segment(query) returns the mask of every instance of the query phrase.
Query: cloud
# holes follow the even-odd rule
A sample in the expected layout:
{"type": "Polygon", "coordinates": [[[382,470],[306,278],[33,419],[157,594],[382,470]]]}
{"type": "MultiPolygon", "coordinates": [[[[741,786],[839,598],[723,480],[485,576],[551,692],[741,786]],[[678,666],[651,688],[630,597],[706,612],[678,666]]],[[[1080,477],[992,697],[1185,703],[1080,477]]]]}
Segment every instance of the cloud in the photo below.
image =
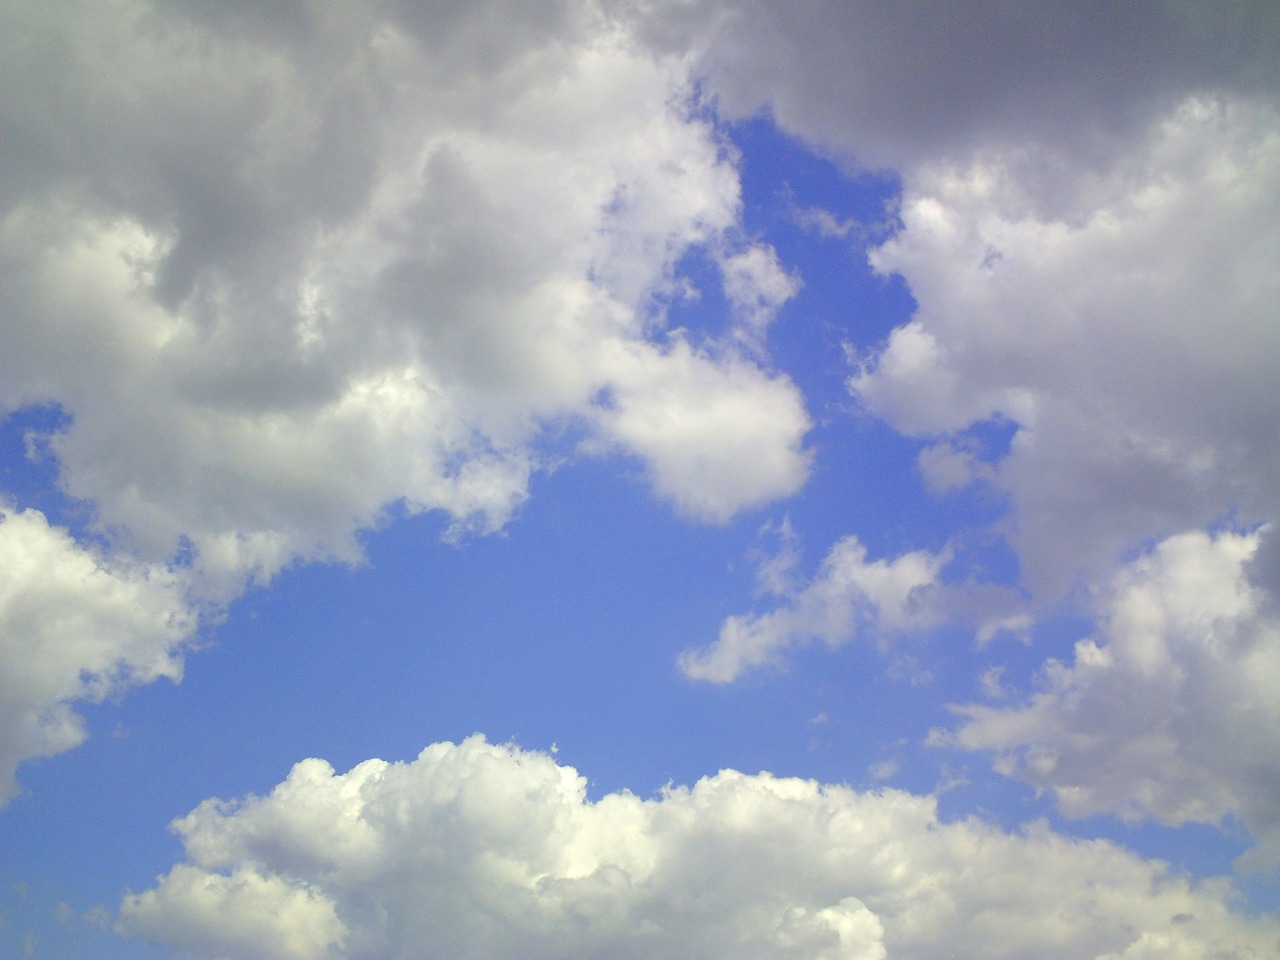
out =
{"type": "Polygon", "coordinates": [[[677,661],[682,672],[692,679],[721,683],[733,682],[749,669],[779,663],[788,649],[818,641],[835,648],[850,641],[862,630],[868,630],[882,642],[885,635],[926,624],[936,612],[930,603],[945,556],[917,550],[892,559],[868,561],[866,550],[855,536],[844,537],[831,548],[811,582],[801,586],[794,583],[792,567],[797,557],[786,542],[789,526],[784,528],[784,548],[777,558],[761,565],[761,585],[779,599],[776,608],[764,613],[731,616],[723,623],[717,640],[705,648],[685,650],[677,661]]]}
{"type": "Polygon", "coordinates": [[[182,674],[182,651],[197,627],[197,613],[187,602],[182,579],[162,566],[130,564],[78,545],[66,531],[50,525],[41,512],[0,507],[0,805],[15,793],[14,773],[21,760],[54,755],[76,746],[86,737],[82,720],[72,709],[77,701],[99,702],[132,687],[164,678],[177,682],[182,674]]]}
{"type": "Polygon", "coordinates": [[[654,490],[688,517],[711,522],[724,522],[745,507],[760,505],[796,492],[807,477],[810,460],[800,441],[811,425],[798,392],[787,378],[769,374],[737,355],[718,359],[678,337],[664,350],[645,344],[620,346],[610,362],[612,388],[594,415],[602,437],[639,456],[645,462],[654,490]]]}
{"type": "Polygon", "coordinates": [[[1280,856],[1280,713],[1274,693],[1280,680],[1280,623],[1269,595],[1249,583],[1247,571],[1261,534],[1191,532],[1171,537],[1125,567],[1099,596],[1100,633],[1077,642],[1070,663],[1050,659],[1042,669],[1041,689],[1010,705],[971,704],[956,708],[963,720],[955,731],[934,731],[933,742],[997,753],[996,769],[1053,792],[1062,811],[1072,818],[1110,812],[1131,820],[1151,817],[1167,824],[1218,822],[1228,814],[1238,817],[1261,843],[1249,861],[1273,865],[1280,856]]]}
{"type": "Polygon", "coordinates": [[[906,168],[998,145],[1028,150],[1037,162],[1053,157],[1072,166],[1107,166],[1150,121],[1188,96],[1209,91],[1250,94],[1275,89],[1280,78],[1280,13],[1267,2],[1242,3],[1215,15],[1176,0],[1146,4],[1141,10],[1121,9],[1105,3],[1057,0],[1026,9],[993,2],[957,5],[936,0],[888,6],[864,0],[824,0],[782,5],[760,0],[653,0],[627,5],[637,13],[643,35],[659,49],[690,51],[726,116],[744,116],[766,111],[786,130],[863,167],[906,168]]]}
{"type": "Polygon", "coordinates": [[[774,249],[766,244],[756,244],[725,257],[721,264],[726,298],[739,323],[739,334],[749,346],[759,347],[763,342],[765,332],[781,307],[799,292],[801,285],[799,274],[787,272],[782,266],[774,249]]]}
{"type": "Polygon", "coordinates": [[[1041,600],[1060,595],[1078,579],[1106,576],[1123,552],[1142,542],[1217,521],[1239,507],[1252,521],[1276,515],[1274,478],[1277,356],[1273,267],[1280,253],[1280,172],[1276,105],[1280,100],[1280,14],[1273,3],[1245,3],[1214,17],[1179,2],[1153,3],[1136,12],[1103,4],[1055,2],[1020,11],[998,4],[815,2],[782,6],[750,0],[689,0],[632,5],[640,34],[658,49],[688,53],[725,116],[763,115],[850,168],[888,167],[903,180],[899,230],[871,253],[876,269],[903,276],[920,309],[883,347],[865,348],[852,387],[857,399],[900,431],[934,441],[920,463],[930,484],[943,491],[972,479],[974,463],[947,454],[964,428],[1001,416],[1023,427],[994,482],[1014,495],[1007,530],[1015,539],[1026,583],[1041,600]]]}
{"type": "Polygon", "coordinates": [[[582,448],[638,457],[655,492],[686,516],[713,523],[796,491],[808,476],[808,417],[796,385],[764,363],[763,325],[792,287],[770,251],[741,244],[738,171],[678,61],[641,49],[591,0],[436,5],[329,2],[272,5],[126,0],[106,6],[76,0],[56,6],[8,5],[0,16],[0,161],[7,173],[0,189],[0,417],[37,403],[61,409],[66,425],[39,442],[55,457],[61,490],[84,503],[103,548],[92,556],[59,535],[16,537],[31,522],[13,519],[7,547],[22,570],[56,548],[63,563],[98,567],[84,617],[106,616],[108,598],[137,595],[138,615],[76,636],[49,603],[7,633],[6,643],[45,647],[58,679],[27,686],[24,662],[6,666],[14,721],[0,778],[21,758],[66,748],[82,736],[65,702],[178,671],[175,649],[191,625],[164,565],[178,565],[193,596],[216,609],[296,561],[358,561],[361,535],[398,510],[441,512],[453,534],[502,528],[526,500],[532,475],[571,451],[551,447],[586,434],[582,448]],[[694,247],[714,252],[751,336],[741,341],[666,330],[666,308],[680,287],[675,266],[694,247]]]}
{"type": "MultiPolygon", "coordinates": [[[[918,170],[907,182],[899,231],[870,255],[877,270],[905,276],[920,309],[857,367],[850,389],[865,407],[912,436],[953,438],[971,425],[1001,419],[1017,425],[1008,455],[983,474],[1013,496],[1010,527],[1027,583],[1044,599],[1060,594],[1079,576],[1106,576],[1122,553],[1145,541],[1213,522],[1236,510],[1247,523],[1275,516],[1280,500],[1273,464],[1280,455],[1274,425],[1280,414],[1274,383],[1280,372],[1280,330],[1275,321],[1275,263],[1280,253],[1280,125],[1272,108],[1247,102],[1189,100],[1167,116],[1113,177],[1072,176],[1078,194],[1047,213],[1034,193],[1054,181],[1024,170],[1023,158],[995,153],[918,170]]],[[[947,487],[966,479],[945,442],[923,455],[921,467],[933,485],[947,487]]]]}
{"type": "Polygon", "coordinates": [[[195,957],[374,959],[423,955],[543,958],[819,958],[851,960],[934,958],[1202,958],[1273,953],[1280,930],[1273,919],[1248,919],[1232,911],[1226,880],[1196,884],[1106,842],[1068,840],[1038,823],[1014,835],[977,820],[940,823],[934,799],[891,790],[863,793],[844,787],[728,771],[646,801],[624,791],[588,803],[582,776],[547,756],[489,744],[475,736],[458,745],[435,743],[410,764],[370,760],[339,776],[323,760],[304,760],[269,795],[228,802],[209,800],[175,823],[188,856],[149,890],[124,898],[118,928],[195,957]]]}
{"type": "Polygon", "coordinates": [[[795,491],[807,476],[804,405],[793,383],[732,342],[684,342],[663,328],[679,259],[694,246],[724,256],[730,290],[755,296],[743,322],[755,323],[786,298],[787,277],[763,249],[738,247],[739,177],[714,125],[698,110],[683,64],[642,50],[592,2],[470,4],[456,12],[413,4],[322,3],[282,7],[270,15],[247,8],[127,0],[109,9],[83,3],[9,11],[5,35],[32,39],[8,51],[3,101],[10,188],[0,198],[0,255],[7,277],[0,348],[0,410],[57,402],[71,423],[51,440],[64,490],[95,505],[102,533],[156,561],[189,552],[197,585],[218,601],[296,561],[357,558],[359,531],[377,525],[393,505],[444,512],[459,530],[500,528],[522,504],[552,436],[567,424],[641,459],[658,493],[689,515],[714,521],[795,491]],[[761,412],[727,431],[723,411],[733,406],[761,412]],[[756,474],[739,468],[748,445],[767,468],[756,474]]]}

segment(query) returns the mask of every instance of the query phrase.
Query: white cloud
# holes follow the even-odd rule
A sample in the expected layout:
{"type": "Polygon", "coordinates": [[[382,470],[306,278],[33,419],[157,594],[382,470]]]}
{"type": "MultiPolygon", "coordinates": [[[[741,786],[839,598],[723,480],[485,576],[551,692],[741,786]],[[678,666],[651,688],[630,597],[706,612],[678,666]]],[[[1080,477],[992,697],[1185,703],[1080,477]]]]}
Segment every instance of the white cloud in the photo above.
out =
{"type": "Polygon", "coordinates": [[[766,244],[756,244],[723,258],[721,265],[725,294],[739,324],[738,335],[751,347],[758,349],[762,346],[765,332],[781,307],[799,292],[801,284],[798,274],[786,271],[782,266],[774,249],[766,244]]]}
{"type": "Polygon", "coordinates": [[[997,752],[997,768],[1053,792],[1062,810],[1073,818],[1111,811],[1131,820],[1150,816],[1170,825],[1193,821],[1215,823],[1228,814],[1236,814],[1261,842],[1251,860],[1274,864],[1280,853],[1280,710],[1275,693],[1280,683],[1280,624],[1269,596],[1248,582],[1247,566],[1259,543],[1259,534],[1220,533],[1215,537],[1196,532],[1170,537],[1120,572],[1100,598],[1100,634],[1077,642],[1071,663],[1049,660],[1043,669],[1042,688],[1017,704],[994,706],[974,704],[956,708],[964,720],[954,732],[934,731],[934,742],[997,752]]]}
{"type": "Polygon", "coordinates": [[[165,568],[109,560],[77,544],[66,531],[50,526],[43,514],[33,510],[17,511],[0,506],[0,805],[15,793],[14,772],[23,759],[52,756],[78,745],[86,737],[82,720],[72,709],[77,701],[97,702],[133,687],[163,678],[179,681],[182,670],[181,650],[196,629],[197,615],[186,602],[182,581],[165,568]]]}
{"type": "Polygon", "coordinates": [[[754,364],[736,356],[718,359],[676,337],[665,351],[647,344],[619,344],[609,363],[612,386],[608,398],[595,413],[601,434],[640,456],[646,464],[654,489],[686,515],[710,522],[725,522],[737,511],[794,493],[805,482],[810,460],[800,441],[810,424],[799,395],[786,377],[767,374],[754,364]]]}
{"type": "MultiPolygon", "coordinates": [[[[1166,118],[1114,176],[1099,179],[1058,213],[1044,213],[1032,193],[1048,182],[1022,168],[1022,159],[992,153],[960,165],[920,169],[909,180],[901,210],[902,230],[871,254],[877,269],[903,274],[920,306],[917,314],[856,372],[850,386],[864,405],[904,432],[925,436],[952,434],[993,417],[1006,417],[1020,427],[1005,458],[994,466],[993,483],[1013,494],[1013,534],[1027,583],[1046,599],[1067,588],[1079,573],[1104,576],[1121,554],[1148,539],[1210,523],[1238,508],[1247,521],[1275,516],[1280,500],[1274,465],[1280,453],[1273,425],[1280,417],[1280,326],[1276,322],[1275,264],[1280,257],[1280,123],[1272,109],[1254,104],[1190,100],[1166,118]]],[[[933,483],[944,487],[962,480],[944,442],[921,461],[933,483]]]]}
{"type": "Polygon", "coordinates": [[[661,329],[678,258],[699,244],[725,257],[728,287],[755,297],[743,320],[752,324],[785,299],[788,278],[756,247],[737,253],[739,178],[713,126],[695,111],[684,65],[642,50],[592,2],[468,4],[464,10],[320,1],[281,15],[129,0],[107,9],[93,3],[8,11],[4,36],[33,38],[6,51],[0,108],[14,132],[3,147],[11,188],[0,197],[0,254],[7,277],[0,348],[0,410],[56,401],[73,419],[53,441],[66,491],[95,504],[103,532],[159,561],[189,543],[199,584],[217,600],[234,595],[247,576],[265,579],[292,560],[357,557],[357,531],[377,524],[390,504],[446,512],[460,528],[496,529],[525,499],[544,426],[576,423],[598,431],[597,449],[619,447],[642,458],[658,493],[691,515],[716,521],[797,489],[808,472],[802,442],[809,423],[795,385],[727,342],[690,346],[661,329]],[[749,445],[766,467],[757,475],[739,468],[749,445]],[[726,424],[726,408],[759,411],[744,423],[726,424]]]}
{"type": "Polygon", "coordinates": [[[1068,840],[1037,824],[1015,835],[976,820],[939,823],[934,799],[888,790],[861,794],[847,787],[727,771],[647,801],[625,792],[586,802],[584,778],[545,755],[487,744],[477,736],[459,745],[433,744],[411,763],[366,762],[340,776],[321,760],[305,760],[267,796],[233,802],[207,801],[175,824],[189,856],[150,890],[124,898],[118,928],[196,957],[368,960],[415,956],[557,958],[822,958],[826,960],[1060,958],[1263,956],[1274,952],[1280,929],[1273,919],[1248,919],[1232,911],[1226,881],[1197,884],[1107,843],[1068,840]]]}
{"type": "Polygon", "coordinates": [[[818,641],[835,648],[848,642],[865,629],[882,642],[886,635],[928,623],[936,612],[930,602],[944,556],[917,550],[892,559],[868,561],[866,550],[857,538],[849,535],[832,546],[813,579],[805,586],[793,585],[789,567],[796,555],[784,546],[782,566],[767,562],[762,568],[765,585],[781,602],[766,613],[730,616],[723,624],[717,640],[705,648],[687,650],[679,657],[679,667],[689,678],[719,683],[731,683],[751,668],[779,664],[788,649],[818,641]]]}
{"type": "MultiPolygon", "coordinates": [[[[44,649],[50,678],[31,684],[25,654],[4,665],[6,722],[0,781],[21,758],[66,749],[82,736],[67,703],[179,671],[175,648],[192,626],[164,564],[182,564],[193,594],[216,608],[297,560],[357,560],[360,531],[376,526],[393,506],[443,512],[457,531],[499,529],[518,510],[543,459],[544,427],[588,431],[588,448],[636,455],[655,491],[686,515],[713,523],[796,490],[806,479],[808,417],[794,383],[761,365],[756,343],[696,342],[663,329],[677,261],[695,245],[726,259],[726,285],[742,294],[748,326],[782,303],[790,281],[762,249],[737,250],[740,181],[719,134],[695,106],[684,65],[642,50],[590,0],[470,3],[459,7],[322,1],[292,6],[132,0],[6,6],[0,18],[0,162],[7,173],[0,189],[0,417],[32,404],[59,404],[69,423],[48,441],[64,491],[88,505],[108,553],[90,556],[57,533],[44,538],[65,568],[97,569],[77,617],[110,620],[77,634],[54,603],[29,606],[4,643],[44,649]],[[140,600],[133,621],[110,611],[132,596],[140,600]],[[150,566],[129,566],[113,556],[141,556],[150,566]]],[[[10,520],[10,546],[31,521],[10,520]]],[[[14,588],[40,596],[33,580],[14,588]]]]}

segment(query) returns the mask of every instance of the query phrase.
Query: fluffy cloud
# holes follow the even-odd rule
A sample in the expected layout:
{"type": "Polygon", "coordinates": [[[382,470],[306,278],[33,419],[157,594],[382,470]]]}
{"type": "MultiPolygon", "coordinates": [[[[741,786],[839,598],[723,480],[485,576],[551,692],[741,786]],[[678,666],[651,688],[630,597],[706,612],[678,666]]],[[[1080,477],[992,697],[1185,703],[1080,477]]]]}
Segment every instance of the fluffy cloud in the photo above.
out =
{"type": "Polygon", "coordinates": [[[1051,791],[1069,817],[1114,812],[1130,820],[1150,816],[1165,823],[1216,822],[1229,813],[1238,816],[1261,841],[1253,861],[1274,863],[1280,855],[1280,709],[1275,694],[1280,678],[1280,623],[1271,597],[1248,582],[1248,562],[1258,547],[1259,534],[1219,533],[1215,538],[1199,532],[1171,537],[1119,573],[1101,598],[1101,635],[1078,641],[1070,664],[1051,659],[1043,669],[1043,688],[1016,706],[968,705],[957,709],[964,719],[957,731],[933,734],[935,742],[998,752],[997,769],[1051,791]]]}
{"type": "Polygon", "coordinates": [[[876,269],[905,277],[920,310],[884,347],[866,352],[851,386],[864,405],[902,431],[937,441],[920,465],[939,491],[991,474],[970,457],[946,456],[965,427],[1001,416],[1023,427],[995,482],[1014,494],[1012,523],[1027,585],[1043,598],[1062,591],[1080,574],[1105,577],[1117,556],[1146,540],[1215,521],[1242,506],[1254,520],[1276,515],[1275,381],[1280,361],[1273,264],[1280,258],[1280,119],[1280,11],[1271,3],[1241,3],[1213,15],[1179,2],[1151,3],[1139,11],[1098,3],[1052,2],[1024,12],[1002,4],[811,2],[781,5],[749,0],[687,0],[632,5],[643,36],[658,49],[688,51],[727,116],[766,112],[783,128],[854,167],[887,166],[904,181],[899,230],[871,256],[876,269]]]}
{"type": "Polygon", "coordinates": [[[125,897],[118,924],[124,933],[157,941],[195,957],[318,958],[476,957],[637,958],[783,957],[867,960],[930,958],[1119,958],[1262,956],[1275,952],[1280,929],[1272,919],[1249,920],[1233,912],[1224,880],[1198,885],[1110,844],[1069,840],[1038,824],[1013,835],[977,820],[940,823],[933,799],[894,791],[862,793],[843,787],[727,771],[647,801],[625,792],[587,802],[584,778],[545,755],[490,745],[477,736],[457,745],[436,743],[409,764],[370,760],[339,776],[322,760],[304,760],[269,795],[233,802],[207,801],[175,824],[189,855],[150,890],[125,897]]]}
{"type": "Polygon", "coordinates": [[[8,188],[0,199],[0,254],[7,277],[0,348],[0,409],[55,401],[72,419],[53,441],[65,490],[96,505],[103,532],[157,560],[185,549],[208,595],[225,600],[249,577],[267,578],[293,559],[354,558],[357,532],[377,523],[390,504],[445,511],[461,529],[500,527],[525,498],[548,424],[584,426],[599,448],[620,448],[641,458],[658,492],[690,515],[715,521],[795,490],[808,473],[802,440],[809,424],[795,386],[725,337],[673,339],[662,328],[678,259],[694,245],[715,249],[734,291],[757,279],[757,313],[772,310],[788,295],[777,262],[737,247],[738,176],[713,126],[696,112],[683,64],[641,50],[589,0],[469,4],[455,12],[421,5],[326,3],[271,8],[127,0],[6,10],[3,113],[8,188]],[[724,430],[727,407],[758,411],[724,430]]]}
{"type": "Polygon", "coordinates": [[[76,544],[67,532],[51,526],[38,510],[16,511],[0,505],[0,805],[13,795],[15,767],[24,759],[50,756],[78,745],[85,737],[82,721],[73,711],[75,701],[99,701],[133,686],[165,678],[178,681],[182,670],[181,649],[195,631],[198,616],[186,603],[182,581],[163,567],[134,565],[107,559],[76,544]]]}
{"type": "Polygon", "coordinates": [[[777,606],[766,613],[730,616],[723,624],[717,640],[705,648],[684,651],[677,662],[686,677],[718,683],[731,683],[752,667],[778,664],[788,649],[817,641],[834,648],[850,641],[863,629],[881,642],[894,633],[929,622],[936,612],[932,604],[939,570],[946,558],[926,551],[914,551],[895,558],[868,561],[865,547],[853,536],[843,538],[831,548],[812,580],[802,586],[794,581],[793,568],[797,559],[787,526],[783,528],[783,549],[760,568],[760,591],[773,597],[777,606]]]}
{"type": "Polygon", "coordinates": [[[436,5],[329,2],[269,5],[168,0],[8,4],[0,14],[0,272],[0,417],[34,403],[60,406],[68,424],[42,445],[56,457],[62,490],[85,503],[106,552],[100,556],[18,514],[1,533],[10,563],[0,679],[6,733],[0,752],[0,790],[21,758],[64,750],[83,736],[67,703],[179,671],[176,649],[194,623],[165,564],[178,564],[194,597],[217,608],[297,560],[357,560],[360,531],[378,525],[392,508],[442,511],[457,532],[500,528],[524,502],[533,472],[568,453],[549,438],[586,435],[582,449],[636,456],[656,493],[686,516],[712,523],[796,491],[808,475],[807,415],[795,384],[763,362],[764,327],[795,288],[771,249],[741,241],[739,183],[730,153],[696,101],[683,63],[642,50],[591,0],[436,5]],[[665,330],[666,305],[684,289],[675,265],[694,246],[721,262],[737,321],[703,335],[665,330]],[[56,572],[45,585],[26,573],[48,566],[56,572]]]}
{"type": "Polygon", "coordinates": [[[1259,104],[1192,100],[1169,116],[1113,177],[1075,177],[1078,195],[1046,213],[1019,159],[992,153],[960,167],[942,165],[916,171],[901,203],[902,229],[871,255],[876,268],[905,276],[919,304],[918,314],[860,367],[850,385],[861,402],[904,432],[920,436],[955,435],[975,423],[1001,417],[1019,426],[1009,452],[987,477],[1013,494],[1015,539],[1029,585],[1049,595],[1068,587],[1077,572],[1104,573],[1123,552],[1148,539],[1207,524],[1237,509],[1247,521],[1275,516],[1280,500],[1275,470],[1280,403],[1273,385],[1280,374],[1280,327],[1276,323],[1275,263],[1280,256],[1280,128],[1275,111],[1259,104]]]}

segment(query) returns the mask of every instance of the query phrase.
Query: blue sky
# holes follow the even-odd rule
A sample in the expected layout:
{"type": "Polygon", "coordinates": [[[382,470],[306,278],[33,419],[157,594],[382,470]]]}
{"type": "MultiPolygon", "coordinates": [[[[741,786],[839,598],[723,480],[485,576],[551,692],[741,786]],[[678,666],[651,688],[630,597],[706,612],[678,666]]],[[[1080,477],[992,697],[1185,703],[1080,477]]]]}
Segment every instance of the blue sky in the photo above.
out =
{"type": "Polygon", "coordinates": [[[1016,18],[996,5],[757,4],[746,1],[222,4],[126,0],[113,6],[15,4],[2,15],[0,259],[0,952],[13,956],[118,958],[669,957],[1246,957],[1280,953],[1280,698],[1277,540],[1280,332],[1274,264],[1280,251],[1280,20],[1269,4],[1230,4],[1203,16],[1180,5],[1047,4],[1016,18]]]}

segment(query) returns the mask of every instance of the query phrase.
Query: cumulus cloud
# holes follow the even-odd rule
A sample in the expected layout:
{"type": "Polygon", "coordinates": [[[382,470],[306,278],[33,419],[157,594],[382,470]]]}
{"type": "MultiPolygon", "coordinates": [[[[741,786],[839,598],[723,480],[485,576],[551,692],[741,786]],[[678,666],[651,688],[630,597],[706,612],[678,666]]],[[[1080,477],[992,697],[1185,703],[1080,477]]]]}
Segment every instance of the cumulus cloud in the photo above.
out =
{"type": "MultiPolygon", "coordinates": [[[[1273,465],[1280,456],[1274,425],[1280,414],[1274,383],[1280,372],[1280,327],[1276,322],[1275,264],[1280,253],[1280,122],[1272,108],[1255,103],[1189,100],[1166,118],[1114,177],[1097,178],[1059,213],[1043,213],[1019,159],[990,153],[960,166],[941,165],[915,172],[902,199],[900,231],[871,254],[876,269],[905,276],[919,305],[918,313],[857,369],[850,388],[865,406],[908,435],[946,437],[993,418],[1018,425],[1008,455],[982,475],[1013,495],[1012,533],[1028,584],[1047,597],[1065,590],[1078,574],[1105,575],[1124,552],[1145,541],[1212,522],[1237,509],[1247,523],[1276,515],[1280,494],[1273,465]]],[[[935,487],[962,483],[964,471],[943,442],[924,455],[921,466],[935,487]]]]}
{"type": "Polygon", "coordinates": [[[413,956],[559,958],[815,958],[857,960],[932,958],[1142,958],[1270,955],[1280,935],[1274,919],[1248,919],[1232,910],[1226,880],[1197,884],[1108,843],[1069,840],[1037,824],[1013,835],[977,820],[940,823],[934,799],[891,790],[863,793],[845,787],[727,771],[646,801],[625,791],[587,802],[584,777],[547,756],[489,744],[475,736],[459,745],[436,743],[410,763],[365,762],[341,776],[322,760],[304,760],[268,796],[204,803],[174,824],[188,855],[149,890],[124,898],[118,928],[197,957],[369,960],[413,956]]]}
{"type": "Polygon", "coordinates": [[[809,456],[800,443],[810,424],[802,400],[788,380],[767,373],[737,355],[717,360],[678,337],[665,351],[648,345],[622,346],[610,363],[613,373],[609,395],[594,413],[601,437],[641,456],[657,494],[673,502],[683,514],[711,522],[724,522],[744,507],[759,505],[797,491],[808,473],[809,456]]]}
{"type": "Polygon", "coordinates": [[[128,0],[108,8],[86,3],[8,9],[3,110],[8,188],[0,200],[0,255],[7,275],[0,357],[2,409],[55,401],[72,419],[52,441],[66,491],[95,504],[103,532],[157,560],[188,550],[200,584],[216,599],[234,595],[246,577],[265,579],[294,559],[353,559],[358,531],[376,524],[391,504],[445,512],[461,529],[501,527],[525,499],[547,424],[577,423],[644,462],[658,492],[692,516],[716,520],[795,490],[807,474],[804,406],[793,384],[728,342],[677,343],[662,328],[678,259],[696,245],[725,256],[727,285],[752,301],[747,326],[786,300],[787,274],[757,248],[736,249],[739,179],[715,128],[696,108],[683,64],[642,50],[591,1],[469,4],[452,13],[435,7],[320,2],[261,13],[246,7],[128,0]],[[756,418],[725,431],[723,408],[756,409],[756,418]],[[767,470],[741,470],[744,448],[757,449],[767,470]]]}
{"type": "Polygon", "coordinates": [[[777,556],[760,565],[761,591],[773,597],[777,605],[767,612],[730,616],[722,625],[718,638],[706,647],[684,651],[677,661],[682,672],[692,679],[721,683],[733,682],[749,669],[780,663],[788,649],[818,641],[835,648],[850,641],[864,629],[880,642],[897,632],[928,623],[937,613],[933,604],[940,568],[947,557],[925,551],[912,551],[895,558],[868,561],[866,549],[855,536],[845,537],[832,546],[810,583],[796,584],[793,569],[797,559],[787,525],[783,530],[783,547],[777,556]]]}
{"type": "Polygon", "coordinates": [[[1077,576],[1105,576],[1121,553],[1146,540],[1212,522],[1243,506],[1257,519],[1275,516],[1275,381],[1278,359],[1274,265],[1280,253],[1276,104],[1280,95],[1280,13],[1272,3],[1241,3],[1212,15],[1181,2],[1150,3],[1138,11],[1097,3],[1048,2],[1026,12],[1001,4],[814,2],[782,5],[746,0],[632,4],[641,34],[658,49],[688,51],[726,116],[766,113],[782,127],[851,167],[887,167],[903,179],[899,230],[871,254],[876,269],[904,277],[920,309],[884,346],[866,351],[851,387],[863,405],[901,431],[936,441],[920,463],[931,486],[944,491],[989,472],[948,453],[961,430],[999,415],[1023,427],[995,482],[1014,494],[1011,524],[1027,584],[1041,597],[1064,591],[1077,576]]]}
{"type": "Polygon", "coordinates": [[[1270,596],[1248,582],[1248,562],[1257,550],[1260,534],[1191,532],[1171,537],[1125,567],[1099,598],[1100,634],[1077,642],[1071,662],[1048,661],[1042,670],[1041,689],[1015,704],[971,704],[956,708],[963,719],[956,731],[933,733],[934,742],[997,752],[997,769],[1052,791],[1064,813],[1074,817],[1113,812],[1127,819],[1152,817],[1164,823],[1217,822],[1229,814],[1237,816],[1261,842],[1249,861],[1273,865],[1280,857],[1280,711],[1275,694],[1280,677],[1280,623],[1270,596]]]}
{"type": "MultiPolygon", "coordinates": [[[[359,535],[397,509],[442,512],[456,533],[499,529],[521,506],[558,437],[588,435],[583,450],[617,450],[640,460],[654,490],[686,516],[713,523],[796,490],[806,479],[808,418],[796,385],[764,364],[763,327],[793,287],[771,251],[741,244],[739,177],[719,132],[697,103],[683,63],[640,48],[591,0],[426,5],[406,3],[207,4],[196,0],[126,0],[106,5],[75,0],[61,5],[7,4],[0,16],[0,272],[0,417],[33,404],[59,406],[67,424],[45,440],[64,492],[84,502],[108,553],[144,558],[137,569],[98,557],[92,595],[143,597],[136,624],[119,622],[76,639],[51,606],[5,641],[48,648],[59,679],[32,686],[20,657],[0,665],[15,723],[3,762],[68,746],[80,736],[70,716],[51,710],[113,670],[140,678],[178,670],[170,652],[187,629],[163,566],[178,562],[198,598],[217,607],[296,561],[359,559],[359,535]],[[664,329],[666,306],[679,288],[675,264],[695,246],[721,257],[746,338],[681,335],[664,329]]],[[[14,520],[7,538],[18,569],[28,569],[53,547],[15,534],[29,522],[14,520]]],[[[50,533],[68,558],[80,549],[50,533]]]]}
{"type": "Polygon", "coordinates": [[[78,545],[66,531],[50,525],[41,512],[0,508],[0,805],[16,791],[14,772],[23,759],[52,756],[78,745],[86,737],[82,720],[73,710],[76,701],[98,702],[132,687],[164,678],[176,681],[182,676],[182,650],[197,628],[197,614],[187,602],[182,580],[163,566],[129,564],[78,545]]]}

